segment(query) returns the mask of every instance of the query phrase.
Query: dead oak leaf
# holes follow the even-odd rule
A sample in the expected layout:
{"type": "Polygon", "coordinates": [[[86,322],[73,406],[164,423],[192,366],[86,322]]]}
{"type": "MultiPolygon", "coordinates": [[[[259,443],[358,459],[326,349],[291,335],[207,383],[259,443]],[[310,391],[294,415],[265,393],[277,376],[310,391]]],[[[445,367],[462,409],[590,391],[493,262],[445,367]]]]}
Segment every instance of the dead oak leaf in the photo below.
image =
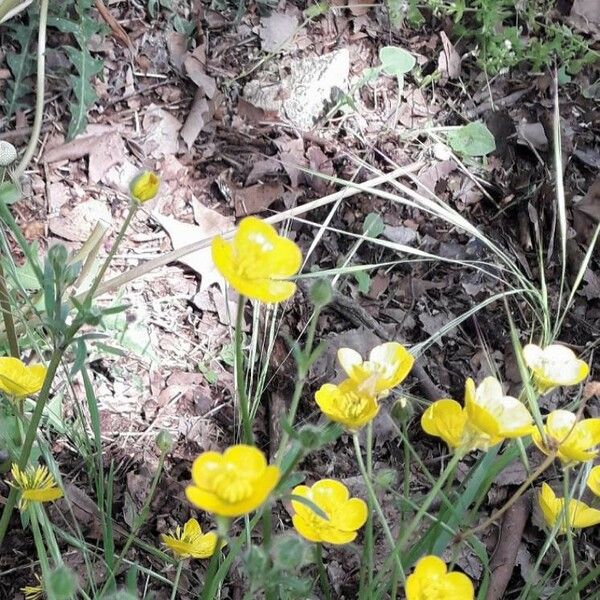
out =
{"type": "MultiPolygon", "coordinates": [[[[190,244],[204,239],[208,239],[232,229],[234,224],[232,219],[202,205],[194,198],[194,215],[199,225],[183,222],[171,217],[155,212],[151,214],[154,219],[169,235],[174,249],[178,249],[190,244]]],[[[179,262],[189,267],[201,277],[200,292],[216,283],[224,292],[224,280],[216,268],[212,259],[210,246],[202,249],[189,254],[179,259],[179,262]]]]}

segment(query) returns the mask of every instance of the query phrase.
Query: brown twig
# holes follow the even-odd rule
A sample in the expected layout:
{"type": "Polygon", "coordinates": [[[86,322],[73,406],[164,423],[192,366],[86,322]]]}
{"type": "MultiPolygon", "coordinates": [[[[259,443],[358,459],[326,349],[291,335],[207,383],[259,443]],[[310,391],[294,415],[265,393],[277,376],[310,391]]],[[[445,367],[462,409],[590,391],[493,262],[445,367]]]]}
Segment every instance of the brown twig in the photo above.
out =
{"type": "Polygon", "coordinates": [[[495,552],[490,563],[491,575],[486,600],[501,600],[513,573],[519,546],[530,510],[531,502],[531,493],[527,492],[516,501],[506,512],[500,531],[500,538],[495,552]]]}
{"type": "Polygon", "coordinates": [[[95,0],[95,6],[101,16],[110,28],[114,36],[123,46],[127,48],[133,53],[134,49],[133,44],[129,36],[117,20],[108,9],[102,0],[95,0]]]}

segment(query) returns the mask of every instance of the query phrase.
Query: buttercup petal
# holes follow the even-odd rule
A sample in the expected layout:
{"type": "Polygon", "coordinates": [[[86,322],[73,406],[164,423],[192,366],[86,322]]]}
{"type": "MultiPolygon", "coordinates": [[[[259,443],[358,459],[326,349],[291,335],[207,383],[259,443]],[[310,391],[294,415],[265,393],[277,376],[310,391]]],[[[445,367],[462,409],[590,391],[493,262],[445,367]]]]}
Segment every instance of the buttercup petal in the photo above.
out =
{"type": "Polygon", "coordinates": [[[192,465],[192,479],[196,486],[205,489],[210,490],[215,476],[221,470],[223,462],[223,458],[220,453],[212,451],[207,451],[198,456],[194,461],[192,465]]]}
{"type": "Polygon", "coordinates": [[[424,431],[430,435],[442,438],[450,447],[457,448],[462,444],[467,418],[466,414],[460,404],[454,400],[450,399],[443,399],[435,402],[426,409],[421,418],[421,425],[424,431]]]}
{"type": "Polygon", "coordinates": [[[309,541],[314,542],[321,542],[322,540],[319,531],[313,527],[310,522],[298,513],[292,516],[292,522],[294,527],[299,534],[303,537],[309,541]]]}
{"type": "Polygon", "coordinates": [[[344,515],[342,520],[341,518],[340,529],[348,531],[355,531],[361,528],[365,523],[368,517],[368,509],[366,504],[361,498],[352,498],[347,500],[340,512],[344,515]]]}
{"type": "Polygon", "coordinates": [[[312,497],[315,503],[319,506],[322,504],[326,507],[330,505],[337,505],[346,502],[349,497],[349,492],[345,485],[338,481],[331,479],[322,479],[313,484],[312,488],[312,497]]]}
{"type": "Polygon", "coordinates": [[[592,468],[588,477],[587,482],[587,486],[596,496],[600,497],[600,465],[599,465],[592,468]]]}
{"type": "Polygon", "coordinates": [[[337,357],[339,362],[341,366],[348,376],[348,377],[352,378],[355,367],[363,363],[362,358],[360,354],[356,351],[350,348],[340,348],[337,353],[337,357]]]}
{"type": "Polygon", "coordinates": [[[223,458],[227,463],[231,463],[243,473],[245,477],[252,479],[261,477],[264,471],[267,467],[267,462],[264,454],[254,446],[242,444],[229,447],[224,453],[223,458]]]}

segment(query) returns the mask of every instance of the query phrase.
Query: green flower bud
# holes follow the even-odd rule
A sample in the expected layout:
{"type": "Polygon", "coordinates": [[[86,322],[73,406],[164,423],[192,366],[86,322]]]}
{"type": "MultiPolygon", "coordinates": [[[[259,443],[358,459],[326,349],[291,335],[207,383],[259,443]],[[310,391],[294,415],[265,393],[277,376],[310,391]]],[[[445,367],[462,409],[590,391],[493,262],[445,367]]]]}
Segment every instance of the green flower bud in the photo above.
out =
{"type": "Polygon", "coordinates": [[[164,453],[168,452],[173,446],[174,441],[172,436],[169,432],[165,430],[161,430],[156,437],[155,442],[160,451],[164,453]]]}

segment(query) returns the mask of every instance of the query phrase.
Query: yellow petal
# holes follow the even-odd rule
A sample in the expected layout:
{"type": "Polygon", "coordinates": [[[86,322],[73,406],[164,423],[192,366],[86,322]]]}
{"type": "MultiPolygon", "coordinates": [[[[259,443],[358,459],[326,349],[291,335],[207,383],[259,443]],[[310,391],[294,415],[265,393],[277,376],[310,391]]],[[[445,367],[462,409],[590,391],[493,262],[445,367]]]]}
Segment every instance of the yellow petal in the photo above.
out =
{"type": "Polygon", "coordinates": [[[211,451],[207,451],[198,456],[194,461],[192,465],[192,478],[196,486],[206,489],[211,489],[214,478],[222,469],[223,461],[222,455],[217,452],[211,451]]]}
{"type": "Polygon", "coordinates": [[[337,545],[341,545],[349,543],[353,541],[357,536],[357,531],[344,531],[337,529],[330,528],[332,529],[325,529],[320,532],[320,535],[323,542],[332,544],[337,545]]]}
{"type": "Polygon", "coordinates": [[[198,521],[194,518],[190,518],[184,525],[183,530],[183,536],[194,537],[202,534],[201,526],[198,521]]]}
{"type": "Polygon", "coordinates": [[[473,584],[469,577],[463,573],[457,572],[451,572],[445,576],[444,581],[446,589],[445,592],[446,598],[452,599],[469,600],[473,600],[475,592],[473,584]]]}
{"type": "Polygon", "coordinates": [[[340,348],[337,353],[337,357],[340,364],[342,368],[346,373],[348,377],[352,377],[354,372],[354,367],[363,363],[362,358],[360,354],[356,351],[352,349],[348,348],[340,348]]]}
{"type": "Polygon", "coordinates": [[[437,577],[444,575],[447,571],[447,567],[445,563],[440,557],[429,555],[420,559],[415,566],[415,573],[424,578],[437,577]]]}
{"type": "Polygon", "coordinates": [[[33,489],[24,490],[22,494],[22,499],[32,502],[51,502],[63,497],[63,493],[61,489],[57,487],[49,487],[51,488],[33,489]]]}
{"type": "Polygon", "coordinates": [[[587,482],[588,487],[595,495],[600,497],[600,465],[599,465],[592,468],[589,475],[587,482]]]}
{"type": "Polygon", "coordinates": [[[340,524],[340,529],[348,531],[355,531],[361,528],[365,523],[368,517],[368,511],[366,503],[361,498],[350,498],[341,508],[337,519],[340,524]]]}
{"type": "Polygon", "coordinates": [[[297,513],[292,518],[292,522],[294,527],[299,534],[306,539],[312,542],[321,542],[320,532],[315,529],[308,520],[304,519],[301,515],[297,513]]]}
{"type": "Polygon", "coordinates": [[[372,349],[369,356],[369,360],[384,367],[384,379],[388,390],[395,387],[403,381],[411,370],[414,363],[414,358],[405,347],[396,342],[390,342],[379,345],[372,349]]]}
{"type": "Polygon", "coordinates": [[[424,431],[430,435],[442,438],[451,448],[458,448],[463,442],[463,437],[467,420],[466,414],[460,404],[454,400],[450,399],[443,399],[435,402],[427,408],[421,418],[421,425],[424,431]]]}
{"type": "Polygon", "coordinates": [[[312,498],[316,505],[325,507],[334,506],[343,503],[349,498],[349,492],[346,486],[337,480],[329,479],[323,479],[316,482],[312,487],[312,498]]]}
{"type": "Polygon", "coordinates": [[[247,478],[252,479],[261,477],[267,466],[267,462],[264,453],[257,448],[249,445],[239,444],[230,447],[223,453],[223,459],[232,464],[243,472],[247,478]]]}

